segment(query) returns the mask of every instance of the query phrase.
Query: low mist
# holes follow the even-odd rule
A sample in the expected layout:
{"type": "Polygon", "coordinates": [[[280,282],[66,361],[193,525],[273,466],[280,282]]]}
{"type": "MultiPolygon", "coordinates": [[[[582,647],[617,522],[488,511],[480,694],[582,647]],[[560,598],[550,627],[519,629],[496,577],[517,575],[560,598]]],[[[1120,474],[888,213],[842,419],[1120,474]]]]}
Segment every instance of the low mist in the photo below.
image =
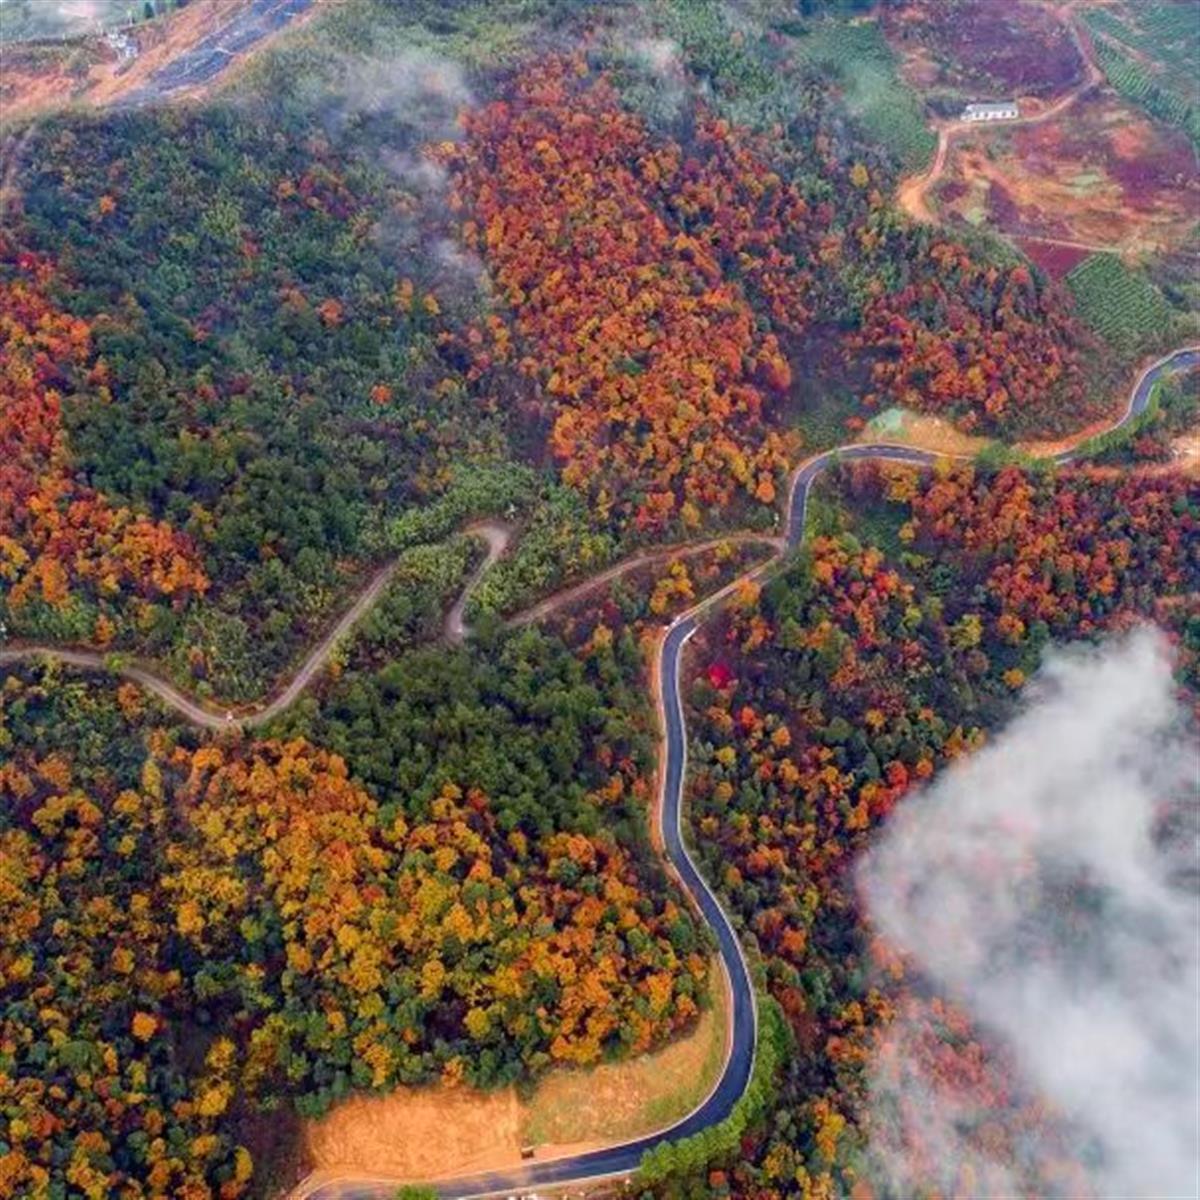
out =
{"type": "Polygon", "coordinates": [[[356,120],[385,118],[394,122],[416,143],[456,139],[460,134],[458,119],[460,112],[474,102],[460,64],[428,51],[412,48],[381,58],[347,60],[343,66],[338,99],[331,114],[335,126],[356,120]]]}
{"type": "MultiPolygon", "coordinates": [[[[981,1121],[1006,1116],[971,1108],[970,1089],[929,1087],[928,1037],[902,1012],[873,1066],[872,1152],[886,1194],[909,1196],[920,1187],[962,1188],[967,1178],[972,1197],[1022,1195],[1032,1160],[1066,1152],[1094,1195],[1110,1197],[1194,1197],[1200,1194],[1200,986],[1195,824],[1198,766],[1197,730],[1176,695],[1168,642],[1158,631],[1144,626],[1102,645],[1053,652],[1029,686],[1022,712],[987,746],[899,806],[861,867],[860,883],[871,925],[924,975],[932,989],[961,1007],[1015,1078],[1002,1101],[1021,1133],[1002,1153],[988,1153],[986,1140],[971,1135],[981,1121]],[[1168,810],[1185,817],[1187,836],[1163,834],[1168,810]],[[1046,1121],[1028,1125],[1030,1096],[1044,1100],[1046,1121]],[[898,1127],[901,1109],[921,1122],[920,1131],[898,1127]]],[[[1079,1195],[1078,1187],[1065,1182],[1057,1194],[1079,1195]]]]}
{"type": "Polygon", "coordinates": [[[120,0],[0,0],[0,41],[58,37],[70,37],[97,32],[104,28],[124,23],[131,9],[140,16],[142,5],[120,0]]]}

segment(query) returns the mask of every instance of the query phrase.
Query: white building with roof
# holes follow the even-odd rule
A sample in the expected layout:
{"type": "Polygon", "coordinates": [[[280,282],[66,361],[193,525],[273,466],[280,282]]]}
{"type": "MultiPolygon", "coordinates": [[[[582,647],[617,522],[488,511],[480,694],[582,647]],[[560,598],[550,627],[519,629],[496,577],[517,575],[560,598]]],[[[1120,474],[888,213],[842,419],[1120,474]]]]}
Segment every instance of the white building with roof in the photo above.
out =
{"type": "Polygon", "coordinates": [[[967,103],[961,115],[961,120],[971,122],[980,122],[1017,119],[1019,115],[1019,106],[1015,100],[1008,101],[967,103]]]}

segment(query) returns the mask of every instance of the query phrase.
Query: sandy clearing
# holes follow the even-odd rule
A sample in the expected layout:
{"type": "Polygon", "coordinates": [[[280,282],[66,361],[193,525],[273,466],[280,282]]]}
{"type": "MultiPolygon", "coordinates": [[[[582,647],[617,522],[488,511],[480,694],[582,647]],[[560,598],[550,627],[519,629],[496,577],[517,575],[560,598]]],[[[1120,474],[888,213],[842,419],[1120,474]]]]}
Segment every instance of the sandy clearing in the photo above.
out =
{"type": "MultiPolygon", "coordinates": [[[[528,1100],[522,1100],[514,1087],[487,1093],[464,1087],[439,1086],[399,1089],[385,1096],[356,1096],[340,1102],[325,1116],[304,1126],[301,1153],[313,1169],[290,1199],[298,1200],[323,1183],[351,1175],[398,1182],[427,1181],[468,1172],[500,1170],[521,1164],[521,1146],[535,1146],[535,1161],[577,1154],[663,1127],[698,1105],[718,1079],[724,1062],[728,1033],[728,1000],[724,988],[716,986],[713,1006],[702,1014],[691,1032],[650,1054],[585,1070],[556,1069],[541,1081],[528,1100]]],[[[716,961],[709,965],[710,979],[724,978],[716,961]]]]}

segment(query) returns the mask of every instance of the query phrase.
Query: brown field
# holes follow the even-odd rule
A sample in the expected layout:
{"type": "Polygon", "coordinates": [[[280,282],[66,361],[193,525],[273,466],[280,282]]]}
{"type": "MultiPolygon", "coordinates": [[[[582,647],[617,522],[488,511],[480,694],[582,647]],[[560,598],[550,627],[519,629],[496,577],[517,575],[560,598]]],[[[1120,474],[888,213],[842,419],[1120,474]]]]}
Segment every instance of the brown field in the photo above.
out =
{"type": "Polygon", "coordinates": [[[1082,82],[1085,65],[1067,26],[1055,11],[1032,0],[916,0],[899,8],[884,8],[886,35],[900,57],[905,78],[913,86],[948,105],[960,105],[963,100],[1009,97],[1053,98],[1082,82]]]}
{"type": "Polygon", "coordinates": [[[320,1120],[306,1123],[302,1140],[304,1158],[316,1181],[364,1177],[427,1180],[475,1170],[494,1170],[519,1164],[522,1145],[535,1145],[537,1160],[557,1157],[653,1131],[685,1114],[703,1099],[718,1078],[725,1054],[728,1009],[723,978],[714,962],[713,1006],[703,1013],[693,1032],[652,1054],[587,1070],[560,1070],[547,1075],[527,1100],[511,1088],[485,1094],[461,1086],[400,1089],[386,1096],[347,1098],[320,1120]]]}
{"type": "Polygon", "coordinates": [[[1110,92],[1086,95],[1060,116],[1043,123],[961,135],[949,157],[946,175],[931,196],[945,221],[986,224],[1006,234],[1074,243],[1077,250],[1114,249],[1129,253],[1168,249],[1184,241],[1200,216],[1200,185],[1193,152],[1186,135],[1139,115],[1110,92]]]}
{"type": "Polygon", "coordinates": [[[861,442],[884,442],[915,446],[938,454],[969,457],[979,453],[987,444],[987,439],[962,432],[946,419],[897,407],[892,407],[878,414],[865,426],[857,439],[861,442]]]}
{"type": "Polygon", "coordinates": [[[1085,247],[1062,243],[1036,237],[1016,238],[1012,239],[1025,256],[1052,279],[1062,279],[1076,266],[1090,255],[1091,251],[1085,247]]]}

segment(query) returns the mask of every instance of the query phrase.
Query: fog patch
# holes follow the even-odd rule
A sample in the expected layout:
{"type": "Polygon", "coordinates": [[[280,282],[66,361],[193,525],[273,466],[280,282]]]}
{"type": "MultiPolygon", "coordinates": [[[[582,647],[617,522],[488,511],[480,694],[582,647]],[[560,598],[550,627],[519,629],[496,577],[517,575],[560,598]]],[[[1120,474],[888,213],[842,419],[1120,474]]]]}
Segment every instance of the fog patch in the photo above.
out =
{"type": "MultiPolygon", "coordinates": [[[[120,0],[0,0],[0,40],[48,37],[71,37],[96,33],[105,28],[124,23],[128,10],[135,7],[120,0]]],[[[133,10],[140,16],[141,4],[133,10]]]]}
{"type": "Polygon", "coordinates": [[[377,148],[374,160],[396,178],[404,193],[394,208],[378,221],[374,233],[381,254],[397,261],[401,270],[424,291],[434,291],[446,314],[457,319],[470,317],[490,290],[486,270],[479,256],[457,244],[449,217],[450,174],[429,152],[434,145],[462,138],[461,114],[476,102],[460,64],[426,50],[411,48],[386,59],[348,59],[339,66],[340,83],[324,114],[328,137],[353,145],[358,131],[371,133],[365,144],[377,148]]]}
{"type": "Polygon", "coordinates": [[[642,38],[636,40],[631,47],[632,56],[646,68],[659,77],[678,77],[682,71],[682,61],[680,49],[677,43],[669,38],[642,38]]]}
{"type": "Polygon", "coordinates": [[[899,806],[862,864],[859,879],[869,921],[888,943],[912,958],[934,987],[964,1007],[976,1028],[998,1043],[1000,1059],[1010,1058],[1018,1093],[981,1113],[967,1090],[930,1087],[920,1028],[901,1014],[872,1065],[872,1155],[893,1194],[910,1196],[917,1187],[974,1179],[973,1196],[1019,1196],[1025,1168],[1067,1138],[1066,1154],[1080,1162],[1095,1195],[1117,1197],[1195,1197],[1200,1179],[1199,917],[1194,834],[1162,836],[1167,803],[1182,805],[1192,831],[1197,798],[1198,746],[1195,726],[1176,697],[1168,643],[1156,629],[1143,627],[1103,645],[1052,652],[1028,690],[1024,710],[987,746],[899,806]],[[982,1121],[1008,1117],[1019,1127],[1027,1111],[1020,1089],[1044,1097],[1059,1118],[1025,1130],[1009,1154],[990,1154],[971,1132],[982,1121]]]}
{"type": "Polygon", "coordinates": [[[335,130],[354,121],[387,119],[404,131],[404,143],[417,142],[453,140],[460,136],[459,113],[475,103],[461,67],[458,63],[427,51],[411,48],[384,59],[348,60],[343,66],[338,96],[330,114],[335,130]]]}
{"type": "Polygon", "coordinates": [[[626,101],[660,132],[672,132],[676,120],[692,111],[693,87],[688,76],[681,47],[672,38],[660,36],[635,36],[622,32],[615,37],[612,47],[615,61],[627,75],[624,91],[626,101]]]}

